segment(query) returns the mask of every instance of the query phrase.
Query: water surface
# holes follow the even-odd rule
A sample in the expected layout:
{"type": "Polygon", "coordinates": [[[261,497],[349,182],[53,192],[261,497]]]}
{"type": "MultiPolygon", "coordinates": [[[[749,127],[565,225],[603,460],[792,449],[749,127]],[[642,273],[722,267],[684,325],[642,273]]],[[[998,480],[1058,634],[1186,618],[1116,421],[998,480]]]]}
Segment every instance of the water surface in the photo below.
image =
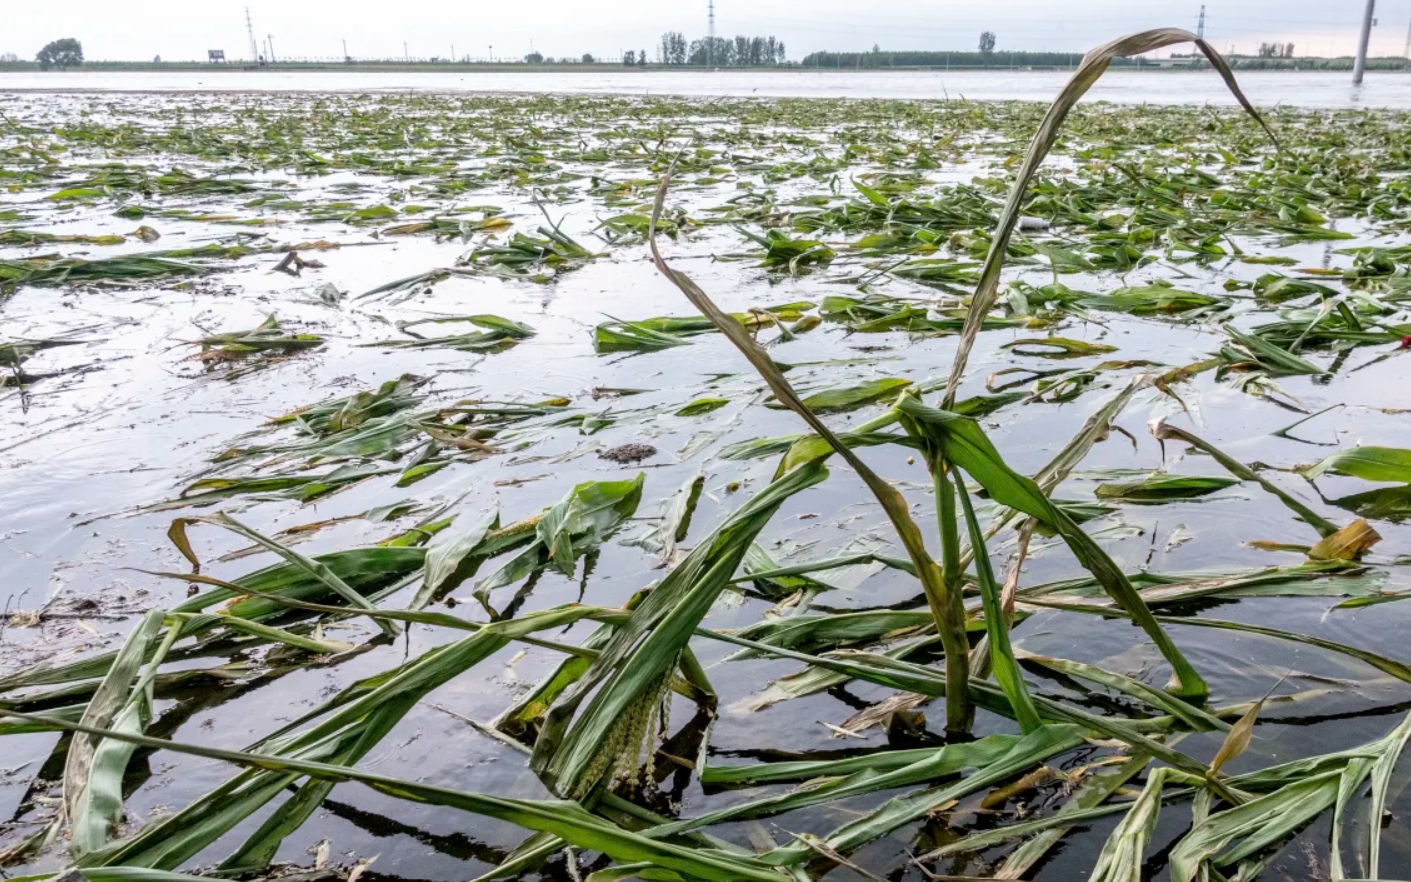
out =
{"type": "MultiPolygon", "coordinates": [[[[903,72],[783,71],[710,72],[624,71],[620,73],[494,72],[283,72],[226,70],[222,71],[138,72],[76,71],[60,73],[0,73],[0,90],[192,91],[378,92],[383,91],[568,93],[736,97],[861,98],[1007,100],[1048,101],[1055,97],[1070,75],[1061,71],[921,71],[903,72]]],[[[1348,72],[1285,72],[1253,71],[1239,74],[1241,85],[1256,104],[1322,108],[1378,107],[1411,109],[1411,74],[1371,73],[1361,87],[1353,86],[1348,72]]],[[[1234,104],[1219,77],[1212,71],[1110,71],[1091,91],[1087,100],[1134,104],[1234,104]]]]}

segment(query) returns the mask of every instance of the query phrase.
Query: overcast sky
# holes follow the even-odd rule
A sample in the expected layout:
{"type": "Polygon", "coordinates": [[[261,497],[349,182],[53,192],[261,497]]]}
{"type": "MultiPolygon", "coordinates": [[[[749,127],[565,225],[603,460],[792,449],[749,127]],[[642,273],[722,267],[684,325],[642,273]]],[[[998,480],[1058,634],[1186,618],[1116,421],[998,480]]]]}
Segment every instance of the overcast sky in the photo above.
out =
{"type": "MultiPolygon", "coordinates": [[[[353,57],[401,57],[404,41],[412,57],[463,55],[518,57],[534,48],[548,56],[617,55],[621,49],[654,50],[663,30],[680,30],[692,39],[707,32],[707,0],[397,0],[248,0],[257,38],[273,37],[275,57],[341,57],[343,39],[353,57]]],[[[999,49],[1082,51],[1121,33],[1157,26],[1184,26],[1194,31],[1201,3],[1180,0],[832,0],[716,0],[717,35],[774,35],[784,41],[795,61],[813,50],[914,49],[974,49],[982,29],[996,32],[999,49]]],[[[249,56],[243,0],[58,0],[46,3],[1,0],[0,49],[30,59],[45,42],[61,37],[78,37],[90,59],[148,60],[157,54],[170,61],[204,57],[207,49],[223,49],[231,59],[249,56]]],[[[1298,54],[1350,54],[1354,49],[1364,0],[1207,0],[1206,34],[1219,49],[1252,52],[1262,41],[1295,42],[1298,54]]],[[[1411,0],[1379,0],[1372,55],[1402,55],[1411,21],[1411,0]]]]}

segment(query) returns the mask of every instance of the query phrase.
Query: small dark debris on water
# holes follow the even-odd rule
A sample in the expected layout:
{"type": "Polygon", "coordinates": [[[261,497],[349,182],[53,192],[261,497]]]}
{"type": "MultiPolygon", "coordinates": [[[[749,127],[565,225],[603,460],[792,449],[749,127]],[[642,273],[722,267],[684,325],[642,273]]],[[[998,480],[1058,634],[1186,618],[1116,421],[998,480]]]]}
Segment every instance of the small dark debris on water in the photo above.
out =
{"type": "Polygon", "coordinates": [[[649,445],[638,443],[629,443],[602,451],[598,454],[599,458],[622,464],[632,464],[648,458],[656,454],[657,449],[649,445]]]}
{"type": "Polygon", "coordinates": [[[290,250],[284,257],[273,269],[274,272],[282,272],[298,278],[304,268],[324,268],[324,264],[319,261],[304,259],[296,251],[290,250]]]}

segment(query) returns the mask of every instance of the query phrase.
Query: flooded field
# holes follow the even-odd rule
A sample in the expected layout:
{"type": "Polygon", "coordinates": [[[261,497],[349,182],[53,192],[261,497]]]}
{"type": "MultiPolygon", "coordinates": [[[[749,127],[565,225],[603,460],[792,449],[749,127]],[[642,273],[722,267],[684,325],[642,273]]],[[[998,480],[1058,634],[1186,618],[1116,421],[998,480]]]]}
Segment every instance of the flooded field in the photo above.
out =
{"type": "MultiPolygon", "coordinates": [[[[128,92],[237,91],[304,92],[562,93],[699,97],[759,97],[935,100],[942,99],[1050,101],[1070,76],[1071,71],[1001,70],[843,71],[829,69],[681,71],[666,70],[573,72],[468,70],[461,72],[375,71],[251,71],[215,68],[206,70],[130,71],[0,72],[0,91],[55,90],[128,92]]],[[[1245,71],[1240,74],[1241,88],[1261,107],[1285,106],[1336,109],[1365,107],[1411,109],[1411,76],[1400,72],[1374,71],[1361,86],[1354,86],[1347,71],[1245,71]]],[[[1208,71],[1112,70],[1093,86],[1090,99],[1126,104],[1235,105],[1233,95],[1208,71]]]]}
{"type": "Polygon", "coordinates": [[[597,879],[1391,879],[1411,877],[1409,764],[1396,762],[1411,731],[1411,529],[1411,317],[1411,112],[1267,108],[1278,144],[1237,108],[1079,106],[1028,191],[997,290],[958,384],[949,377],[1006,197],[1046,108],[1034,103],[411,94],[50,94],[0,93],[0,771],[0,864],[18,878],[44,878],[76,863],[90,879],[597,879]],[[675,163],[655,240],[665,261],[721,306],[713,324],[653,262],[648,240],[658,184],[675,163]],[[839,456],[788,405],[814,413],[852,452],[839,456]],[[741,355],[749,337],[778,365],[772,384],[741,355]]]}

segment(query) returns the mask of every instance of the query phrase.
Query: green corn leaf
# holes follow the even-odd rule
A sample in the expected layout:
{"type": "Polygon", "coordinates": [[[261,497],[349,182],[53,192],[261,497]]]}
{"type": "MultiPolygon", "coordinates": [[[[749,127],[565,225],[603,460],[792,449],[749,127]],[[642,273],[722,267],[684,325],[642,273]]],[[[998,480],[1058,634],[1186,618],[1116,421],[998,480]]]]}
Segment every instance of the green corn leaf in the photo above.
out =
{"type": "Polygon", "coordinates": [[[689,404],[677,411],[676,415],[681,417],[698,416],[716,411],[730,403],[730,398],[698,398],[689,404]]]}
{"type": "Polygon", "coordinates": [[[1074,339],[1054,336],[1055,337],[1017,339],[1003,345],[1005,349],[1012,351],[1015,355],[1062,359],[1088,356],[1113,352],[1117,351],[1117,347],[1103,344],[1096,344],[1074,339]]]}
{"type": "Polygon", "coordinates": [[[1146,503],[1198,498],[1238,484],[1238,480],[1232,478],[1162,474],[1154,474],[1141,480],[1116,484],[1108,483],[1100,484],[1094,492],[1097,497],[1103,499],[1146,503]]]}
{"type": "Polygon", "coordinates": [[[424,582],[410,605],[414,609],[424,608],[435,596],[447,590],[451,590],[469,574],[465,571],[473,564],[476,554],[489,532],[499,526],[498,506],[493,506],[474,519],[436,536],[426,550],[424,582]]]}
{"type": "MultiPolygon", "coordinates": [[[[837,388],[811,394],[803,398],[803,403],[816,413],[842,412],[860,407],[894,395],[902,389],[912,385],[912,381],[899,378],[882,378],[851,386],[837,388]]],[[[784,409],[788,406],[773,399],[766,401],[766,406],[777,409],[784,409]]]]}
{"type": "Polygon", "coordinates": [[[1302,519],[1316,529],[1321,536],[1329,536],[1337,531],[1338,527],[1314,512],[1304,504],[1279,488],[1253,470],[1192,433],[1169,424],[1159,419],[1151,427],[1152,434],[1161,442],[1174,439],[1183,441],[1209,454],[1220,464],[1241,480],[1256,482],[1263,488],[1275,496],[1302,519]]]}
{"type": "MultiPolygon", "coordinates": [[[[1041,727],[1026,735],[994,760],[958,782],[893,798],[880,808],[838,829],[825,838],[826,845],[835,852],[846,853],[918,819],[956,799],[974,793],[1039,764],[1082,743],[1081,729],[1071,725],[1056,724],[1041,727]]],[[[814,852],[800,843],[775,849],[761,858],[770,864],[793,865],[812,857],[814,852]]]]}
{"type": "Polygon", "coordinates": [[[595,549],[625,520],[634,514],[640,501],[646,474],[639,474],[635,479],[627,481],[586,482],[576,486],[565,498],[547,511],[537,525],[537,534],[557,569],[565,575],[573,575],[578,557],[595,549]]]}
{"type": "Polygon", "coordinates": [[[1229,725],[1208,712],[1134,679],[1120,675],[1097,666],[1061,659],[1020,652],[1017,657],[1022,660],[1065,675],[1094,682],[1137,699],[1182,721],[1197,731],[1210,730],[1229,730],[1229,725]]]}
{"type": "Polygon", "coordinates": [[[1027,733],[1041,727],[1043,723],[1032,701],[1009,639],[1009,626],[1002,609],[999,587],[996,583],[984,538],[963,481],[957,480],[955,484],[967,526],[985,615],[985,621],[994,675],[1014,711],[1022,731],[1027,733]]]}
{"type": "Polygon", "coordinates": [[[1077,524],[1054,505],[1033,481],[1014,472],[1009,468],[975,421],[926,406],[914,397],[904,396],[898,408],[925,438],[938,446],[943,456],[963,469],[986,489],[996,501],[1033,517],[1059,534],[1074,554],[1102,585],[1112,599],[1131,614],[1172,665],[1175,675],[1174,687],[1183,698],[1202,698],[1208,691],[1204,682],[1157,623],[1144,602],[1120,569],[1077,524]]]}
{"type": "Polygon", "coordinates": [[[1223,812],[1216,813],[1192,829],[1170,852],[1169,863],[1172,882],[1191,882],[1199,876],[1201,865],[1208,861],[1218,868],[1234,863],[1292,835],[1334,804],[1342,784],[1340,771],[1330,771],[1290,784],[1272,793],[1223,812]],[[1238,846],[1226,849],[1237,839],[1242,840],[1238,846]]]}
{"type": "Polygon", "coordinates": [[[1335,474],[1360,478],[1368,481],[1411,484],[1411,450],[1405,449],[1370,446],[1354,448],[1336,453],[1300,473],[1309,480],[1328,472],[1335,474]]]}
{"type": "Polygon", "coordinates": [[[450,808],[553,834],[584,850],[601,852],[622,863],[646,862],[700,879],[722,879],[778,882],[782,878],[776,870],[752,858],[723,851],[686,847],[658,841],[623,829],[592,814],[577,803],[560,800],[528,800],[494,796],[433,786],[383,776],[342,765],[246,752],[208,748],[66,723],[55,718],[0,709],[0,715],[8,715],[122,741],[134,746],[171,750],[279,774],[283,778],[309,777],[328,782],[357,782],[394,798],[450,808]]]}
{"type": "MultiPolygon", "coordinates": [[[[189,520],[215,524],[226,528],[283,557],[286,561],[314,578],[355,607],[365,609],[373,608],[372,604],[362,595],[341,579],[330,567],[319,561],[305,556],[249,528],[228,514],[222,512],[209,517],[189,520]]],[[[191,552],[185,536],[183,519],[173,522],[169,535],[195,568],[199,569],[199,563],[191,552]]],[[[388,636],[395,636],[400,633],[396,624],[379,620],[378,625],[388,636]]]]}
{"type": "MultiPolygon", "coordinates": [[[[66,757],[63,781],[64,804],[71,826],[70,853],[78,858],[106,845],[123,816],[123,776],[135,746],[118,740],[97,738],[81,733],[76,735],[66,757]]],[[[158,646],[165,616],[162,610],[153,610],[144,617],[121,648],[89,703],[81,721],[84,726],[110,729],[129,734],[142,734],[150,722],[152,710],[152,686],[157,667],[180,633],[180,625],[169,630],[165,639],[158,646]],[[145,674],[138,675],[150,653],[152,657],[145,674]]]]}
{"type": "Polygon", "coordinates": [[[1199,777],[1168,768],[1160,768],[1151,773],[1141,793],[1106,842],[1089,879],[1093,882],[1142,882],[1143,855],[1154,831],[1159,817],[1163,791],[1170,780],[1191,784],[1203,784],[1199,777]]]}
{"type": "Polygon", "coordinates": [[[659,692],[699,623],[721,591],[726,588],[755,537],[786,499],[826,479],[827,471],[815,463],[799,469],[768,486],[700,542],[643,601],[581,679],[570,688],[548,714],[535,745],[530,766],[560,794],[583,794],[615,771],[628,771],[623,764],[635,764],[642,740],[655,734],[641,730],[651,713],[644,705],[659,700],[659,692]],[[574,719],[575,711],[587,700],[587,707],[574,719]]]}

